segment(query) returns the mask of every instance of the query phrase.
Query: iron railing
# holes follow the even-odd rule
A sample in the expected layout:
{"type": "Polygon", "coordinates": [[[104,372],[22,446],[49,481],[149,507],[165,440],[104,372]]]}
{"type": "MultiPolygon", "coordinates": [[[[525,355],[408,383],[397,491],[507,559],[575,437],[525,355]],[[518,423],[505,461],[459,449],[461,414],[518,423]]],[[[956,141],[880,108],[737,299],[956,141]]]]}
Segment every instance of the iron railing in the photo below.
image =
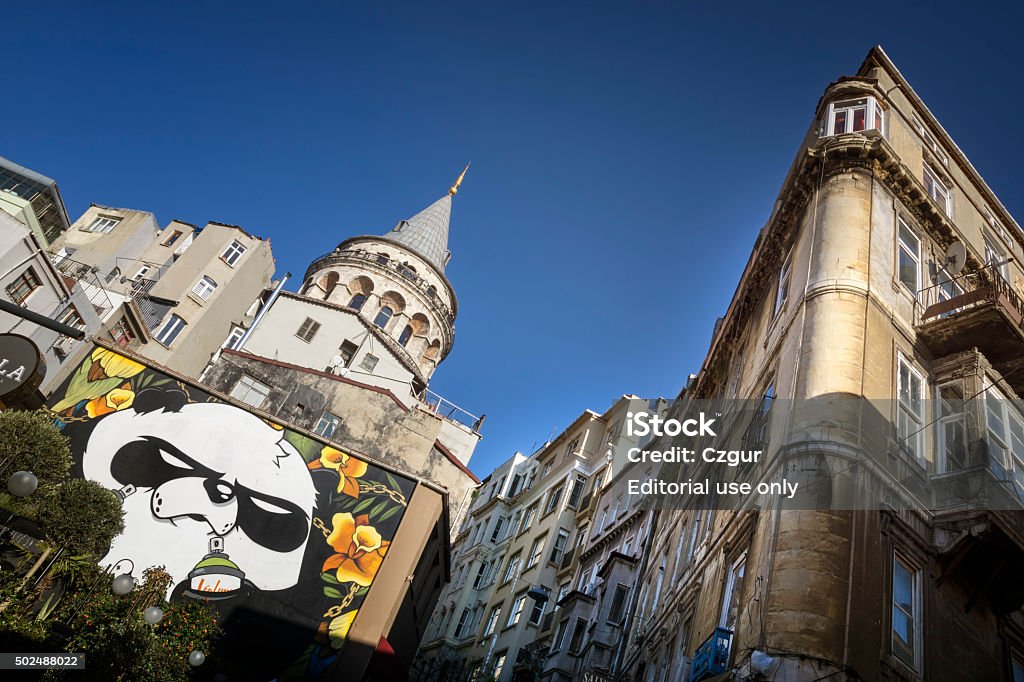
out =
{"type": "Polygon", "coordinates": [[[921,323],[937,318],[950,316],[981,305],[997,303],[1019,323],[1024,319],[1024,301],[1002,275],[999,270],[999,264],[990,264],[982,269],[950,278],[920,290],[917,297],[918,319],[921,323]]]}
{"type": "Polygon", "coordinates": [[[439,395],[427,389],[422,400],[434,414],[472,429],[474,433],[478,433],[484,417],[478,417],[451,402],[439,395]]]}
{"type": "MultiPolygon", "coordinates": [[[[112,310],[113,304],[110,299],[94,268],[66,257],[51,255],[51,261],[58,271],[66,278],[75,281],[101,320],[112,310]]],[[[59,314],[63,316],[67,309],[59,314]]]]}
{"type": "Polygon", "coordinates": [[[694,655],[690,671],[689,682],[697,682],[727,671],[733,631],[723,627],[716,627],[709,637],[700,645],[694,655]]]}

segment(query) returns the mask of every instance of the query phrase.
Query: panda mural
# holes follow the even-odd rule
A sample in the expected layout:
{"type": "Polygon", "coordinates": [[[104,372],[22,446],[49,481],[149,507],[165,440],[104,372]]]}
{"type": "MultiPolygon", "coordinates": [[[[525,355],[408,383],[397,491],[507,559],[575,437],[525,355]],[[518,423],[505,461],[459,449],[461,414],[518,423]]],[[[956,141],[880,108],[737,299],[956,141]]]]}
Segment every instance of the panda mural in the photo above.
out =
{"type": "Polygon", "coordinates": [[[134,574],[139,579],[145,567],[163,564],[177,584],[189,580],[188,592],[207,598],[223,598],[239,592],[244,581],[261,590],[283,590],[296,585],[316,503],[316,492],[305,462],[280,431],[245,411],[227,404],[205,403],[186,404],[171,412],[158,403],[150,405],[156,409],[141,412],[137,400],[134,409],[119,411],[99,421],[88,440],[82,459],[83,476],[119,492],[125,508],[125,530],[113,543],[103,563],[116,565],[113,572],[134,574]],[[211,554],[219,554],[220,562],[197,568],[211,554]],[[225,571],[209,572],[210,566],[221,566],[225,571]]]}
{"type": "MultiPolygon", "coordinates": [[[[333,663],[394,537],[415,483],[382,470],[333,447],[283,427],[109,349],[97,346],[73,375],[51,397],[47,409],[70,442],[75,461],[74,474],[102,483],[120,497],[125,510],[125,528],[100,562],[117,574],[128,573],[140,580],[148,567],[161,566],[174,578],[168,600],[198,599],[216,607],[225,635],[218,645],[230,679],[318,679],[333,663]]],[[[211,658],[210,670],[220,666],[211,658]]]]}

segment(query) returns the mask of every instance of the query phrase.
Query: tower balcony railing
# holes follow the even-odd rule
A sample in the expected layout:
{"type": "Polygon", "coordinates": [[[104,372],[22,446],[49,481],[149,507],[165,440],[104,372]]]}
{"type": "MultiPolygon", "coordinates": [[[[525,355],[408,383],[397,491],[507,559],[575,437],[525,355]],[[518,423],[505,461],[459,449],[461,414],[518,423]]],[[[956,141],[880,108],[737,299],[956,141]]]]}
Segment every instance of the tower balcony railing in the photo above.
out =
{"type": "Polygon", "coordinates": [[[478,417],[426,388],[422,399],[432,413],[443,418],[460,424],[471,429],[473,433],[478,433],[484,420],[484,416],[478,417]]]}
{"type": "Polygon", "coordinates": [[[699,646],[694,655],[689,675],[688,682],[697,682],[728,671],[729,657],[733,631],[723,627],[716,627],[709,637],[699,646]]]}
{"type": "Polygon", "coordinates": [[[390,273],[398,276],[420,291],[433,311],[442,319],[450,323],[454,322],[455,316],[452,311],[438,295],[436,291],[428,281],[402,263],[378,253],[359,249],[348,249],[341,251],[335,251],[324,255],[314,261],[307,270],[305,277],[314,272],[345,261],[355,260],[359,262],[361,266],[390,273]]]}

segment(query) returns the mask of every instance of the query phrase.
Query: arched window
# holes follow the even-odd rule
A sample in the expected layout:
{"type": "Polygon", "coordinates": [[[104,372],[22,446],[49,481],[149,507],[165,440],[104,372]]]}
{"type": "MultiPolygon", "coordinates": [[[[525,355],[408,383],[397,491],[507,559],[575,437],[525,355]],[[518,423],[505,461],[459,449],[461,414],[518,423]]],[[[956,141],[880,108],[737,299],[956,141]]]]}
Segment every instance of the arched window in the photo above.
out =
{"type": "Polygon", "coordinates": [[[329,298],[337,286],[340,278],[337,272],[329,272],[323,280],[322,287],[324,288],[325,292],[324,296],[325,300],[329,298]]]}
{"type": "Polygon", "coordinates": [[[399,338],[399,344],[405,347],[413,334],[413,329],[411,325],[406,325],[399,338]]]}
{"type": "Polygon", "coordinates": [[[353,308],[357,310],[361,310],[367,299],[367,296],[363,294],[356,294],[349,303],[349,307],[353,308]]]}
{"type": "Polygon", "coordinates": [[[436,287],[432,285],[427,287],[426,292],[429,298],[433,299],[437,297],[436,287]]]}
{"type": "Polygon", "coordinates": [[[375,325],[383,329],[391,319],[393,315],[393,309],[387,306],[383,306],[378,312],[374,320],[375,325]]]}

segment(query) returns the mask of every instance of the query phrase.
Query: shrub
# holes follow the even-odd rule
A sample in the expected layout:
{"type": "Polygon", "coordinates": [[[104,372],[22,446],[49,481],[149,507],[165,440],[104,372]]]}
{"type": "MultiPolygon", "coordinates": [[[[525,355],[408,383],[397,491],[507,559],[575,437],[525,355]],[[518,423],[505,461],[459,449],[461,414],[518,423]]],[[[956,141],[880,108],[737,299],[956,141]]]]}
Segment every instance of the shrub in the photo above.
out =
{"type": "MultiPolygon", "coordinates": [[[[9,410],[0,413],[0,462],[12,458],[3,468],[7,475],[19,470],[33,471],[41,485],[59,482],[67,477],[72,461],[68,440],[51,422],[50,418],[41,412],[33,412],[9,410]]],[[[6,478],[2,489],[6,490],[6,478]]]]}
{"type": "Polygon", "coordinates": [[[111,542],[124,528],[124,512],[119,499],[114,493],[96,482],[82,479],[71,479],[41,493],[41,499],[38,505],[37,520],[53,542],[65,546],[65,551],[73,555],[85,554],[101,555],[107,551],[111,542]]]}

